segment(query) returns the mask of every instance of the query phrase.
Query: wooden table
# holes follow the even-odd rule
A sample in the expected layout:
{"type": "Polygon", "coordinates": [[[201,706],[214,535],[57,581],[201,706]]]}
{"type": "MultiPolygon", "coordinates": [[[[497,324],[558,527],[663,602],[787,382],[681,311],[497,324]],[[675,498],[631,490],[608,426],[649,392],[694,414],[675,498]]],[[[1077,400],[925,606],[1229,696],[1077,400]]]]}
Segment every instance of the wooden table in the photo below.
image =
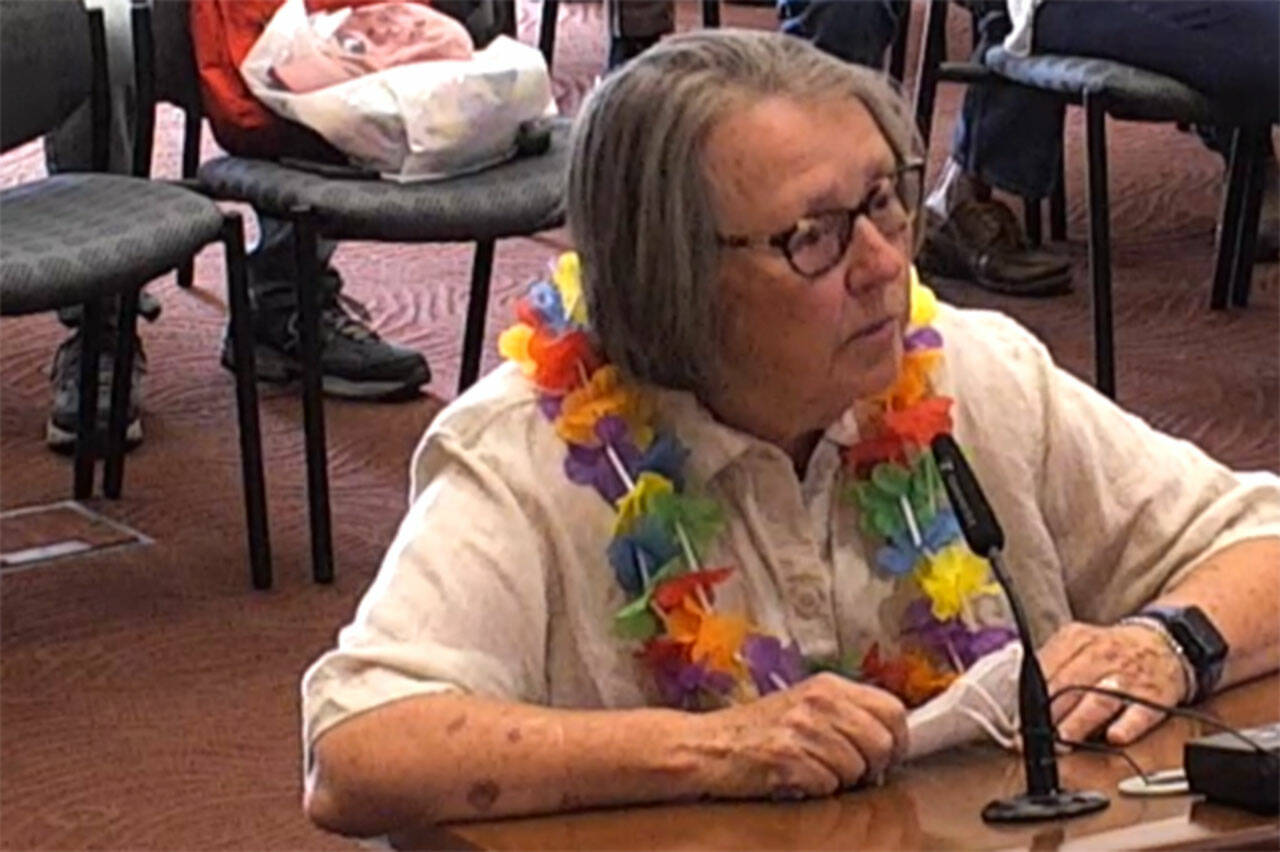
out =
{"type": "MultiPolygon", "coordinates": [[[[615,850],[825,850],[952,849],[997,850],[1251,848],[1280,849],[1280,820],[1199,801],[1194,797],[1133,798],[1118,793],[1116,783],[1134,772],[1120,757],[1081,752],[1061,758],[1061,779],[1066,788],[1102,790],[1112,801],[1105,811],[1076,819],[1022,826],[990,826],[978,816],[986,801],[1024,790],[1021,760],[992,746],[974,745],[928,757],[892,772],[883,787],[853,791],[834,798],[793,803],[745,802],[642,807],[451,825],[405,840],[399,848],[426,849],[615,850]]],[[[1242,728],[1280,719],[1280,676],[1270,676],[1225,692],[1202,708],[1242,728]]],[[[1183,741],[1210,732],[1194,721],[1171,718],[1128,751],[1146,772],[1181,765],[1183,741]]]]}

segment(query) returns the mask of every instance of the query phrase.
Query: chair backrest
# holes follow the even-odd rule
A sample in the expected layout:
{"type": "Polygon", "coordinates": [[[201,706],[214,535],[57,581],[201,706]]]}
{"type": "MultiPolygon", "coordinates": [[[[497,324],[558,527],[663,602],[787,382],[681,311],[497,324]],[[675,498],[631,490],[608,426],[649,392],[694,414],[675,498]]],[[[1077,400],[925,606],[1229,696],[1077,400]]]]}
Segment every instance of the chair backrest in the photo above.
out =
{"type": "MultiPolygon", "coordinates": [[[[93,13],[97,37],[91,37],[91,13],[87,13],[81,0],[0,0],[0,150],[6,150],[42,135],[53,129],[88,98],[94,105],[95,113],[101,108],[101,122],[106,120],[105,39],[102,33],[101,12],[93,13]]],[[[95,122],[95,131],[102,125],[95,122]]]]}

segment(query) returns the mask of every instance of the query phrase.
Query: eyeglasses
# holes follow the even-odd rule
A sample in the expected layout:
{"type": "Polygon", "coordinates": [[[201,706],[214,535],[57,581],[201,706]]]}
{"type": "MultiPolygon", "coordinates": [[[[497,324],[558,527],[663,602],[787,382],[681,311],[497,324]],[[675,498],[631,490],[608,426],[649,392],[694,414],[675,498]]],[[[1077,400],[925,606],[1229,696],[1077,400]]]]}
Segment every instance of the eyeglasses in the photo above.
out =
{"type": "Polygon", "coordinates": [[[922,200],[924,162],[914,161],[900,166],[892,173],[875,180],[861,203],[854,207],[833,209],[800,218],[791,228],[765,237],[730,235],[717,235],[718,244],[730,248],[768,247],[780,251],[798,274],[811,278],[818,277],[836,266],[844,255],[852,239],[854,224],[863,215],[887,238],[895,238],[914,221],[922,200]]]}

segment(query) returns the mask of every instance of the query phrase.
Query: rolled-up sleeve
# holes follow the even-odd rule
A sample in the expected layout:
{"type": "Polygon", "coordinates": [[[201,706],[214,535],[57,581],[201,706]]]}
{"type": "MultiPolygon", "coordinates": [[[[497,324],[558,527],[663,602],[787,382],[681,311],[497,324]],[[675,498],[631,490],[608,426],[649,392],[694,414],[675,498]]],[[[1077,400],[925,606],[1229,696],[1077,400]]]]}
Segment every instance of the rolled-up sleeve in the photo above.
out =
{"type": "Polygon", "coordinates": [[[322,733],[348,717],[405,697],[452,690],[527,702],[545,702],[545,655],[548,605],[546,547],[507,483],[480,456],[443,433],[425,440],[417,469],[425,486],[414,501],[351,623],[340,631],[337,647],[321,656],[305,674],[302,686],[304,740],[308,751],[322,733]]]}
{"type": "Polygon", "coordinates": [[[1042,355],[1044,449],[1040,504],[1058,551],[1072,612],[1077,619],[1108,624],[1153,600],[1210,556],[1240,541],[1280,535],[1280,478],[1265,472],[1242,473],[1229,470],[1191,443],[1161,433],[1054,365],[1039,346],[1042,355]]]}

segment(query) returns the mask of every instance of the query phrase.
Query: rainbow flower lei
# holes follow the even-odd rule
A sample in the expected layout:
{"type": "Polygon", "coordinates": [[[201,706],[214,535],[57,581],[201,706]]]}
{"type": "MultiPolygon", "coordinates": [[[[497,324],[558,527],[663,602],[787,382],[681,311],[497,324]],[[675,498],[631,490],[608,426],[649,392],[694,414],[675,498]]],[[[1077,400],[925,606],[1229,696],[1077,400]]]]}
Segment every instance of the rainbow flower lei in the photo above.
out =
{"type": "Polygon", "coordinates": [[[572,482],[593,488],[618,511],[605,557],[628,601],[614,614],[614,633],[637,646],[636,655],[649,668],[664,703],[688,709],[709,708],[752,699],[798,682],[817,670],[828,669],[886,688],[914,707],[946,688],[962,670],[1015,637],[1007,626],[982,626],[974,616],[974,603],[979,597],[998,593],[989,565],[966,547],[928,447],[933,436],[951,430],[951,398],[932,395],[931,376],[942,360],[942,336],[930,325],[937,311],[936,297],[912,272],[910,321],[900,375],[892,387],[872,401],[865,438],[843,450],[844,469],[851,481],[843,495],[860,509],[862,531],[879,545],[873,559],[878,570],[914,587],[921,593],[905,609],[901,653],[890,656],[875,643],[857,660],[838,665],[805,659],[796,644],[762,631],[741,614],[716,610],[715,589],[733,575],[733,566],[707,567],[702,558],[723,527],[723,512],[716,502],[689,492],[683,471],[689,452],[674,434],[655,427],[653,403],[643,390],[626,384],[617,368],[605,362],[591,342],[576,253],[566,253],[557,260],[550,281],[536,281],[516,304],[517,323],[502,334],[498,347],[540,391],[539,407],[568,447],[563,469],[572,482]]]}

